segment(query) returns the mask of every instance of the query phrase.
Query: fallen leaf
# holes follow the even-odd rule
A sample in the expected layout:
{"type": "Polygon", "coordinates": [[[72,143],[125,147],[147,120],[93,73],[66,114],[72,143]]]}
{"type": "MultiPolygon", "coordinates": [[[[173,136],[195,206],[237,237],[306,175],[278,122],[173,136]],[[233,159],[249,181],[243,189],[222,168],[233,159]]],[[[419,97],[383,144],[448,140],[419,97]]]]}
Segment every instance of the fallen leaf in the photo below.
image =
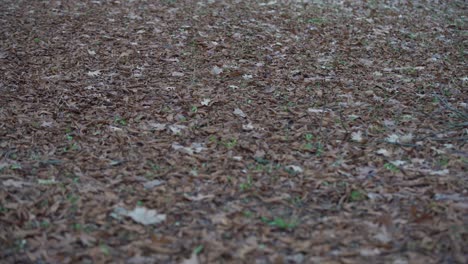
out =
{"type": "Polygon", "coordinates": [[[445,170],[433,171],[432,171],[427,172],[431,175],[437,175],[441,176],[446,175],[450,172],[449,171],[448,169],[443,169],[445,170]]]}
{"type": "Polygon", "coordinates": [[[117,127],[113,126],[109,126],[109,129],[112,131],[122,131],[122,128],[117,127]]]}
{"type": "Polygon", "coordinates": [[[351,135],[351,139],[354,141],[358,142],[362,142],[363,140],[362,136],[362,132],[360,131],[356,131],[358,132],[352,132],[351,135]]]}
{"type": "Polygon", "coordinates": [[[242,259],[243,259],[247,256],[246,255],[255,250],[258,248],[258,245],[256,237],[252,236],[248,238],[247,238],[243,244],[243,246],[237,250],[237,255],[242,259]]]}
{"type": "Polygon", "coordinates": [[[462,196],[459,194],[442,194],[438,193],[434,195],[434,200],[438,201],[442,201],[447,200],[459,202],[466,201],[468,201],[468,196],[462,196]]]}
{"type": "Polygon", "coordinates": [[[284,168],[294,171],[296,173],[302,173],[303,171],[304,170],[300,167],[295,165],[289,165],[284,168]]]}
{"type": "Polygon", "coordinates": [[[403,143],[408,143],[412,141],[413,140],[413,136],[410,132],[409,134],[404,135],[400,137],[400,142],[403,143]]]}
{"type": "Polygon", "coordinates": [[[186,126],[182,125],[171,125],[170,124],[169,129],[172,133],[174,135],[180,134],[182,130],[187,128],[186,126]]]}
{"type": "Polygon", "coordinates": [[[372,249],[368,249],[364,248],[365,249],[360,249],[360,255],[366,257],[371,257],[376,256],[381,254],[380,250],[376,248],[372,249]]]}
{"type": "Polygon", "coordinates": [[[191,257],[188,259],[183,260],[181,263],[182,264],[199,264],[198,256],[197,256],[196,252],[192,252],[191,257]]]}
{"type": "Polygon", "coordinates": [[[380,149],[375,153],[382,155],[386,157],[389,157],[391,154],[388,150],[384,149],[380,149]]]}
{"type": "Polygon", "coordinates": [[[186,74],[179,72],[172,72],[171,75],[173,77],[182,77],[186,74]]]}
{"type": "Polygon", "coordinates": [[[192,149],[188,147],[185,147],[177,143],[173,143],[171,146],[174,150],[183,152],[190,155],[193,155],[194,153],[192,149]]]}
{"type": "Polygon", "coordinates": [[[202,100],[201,103],[202,106],[208,106],[211,101],[211,99],[206,98],[202,100]]]}
{"type": "Polygon", "coordinates": [[[148,126],[152,128],[157,131],[161,131],[165,129],[166,129],[166,124],[158,123],[148,123],[148,126]]]}
{"type": "Polygon", "coordinates": [[[166,215],[164,214],[158,214],[156,210],[148,209],[144,207],[136,207],[135,209],[127,213],[127,216],[131,217],[135,222],[145,225],[149,225],[156,224],[160,223],[166,220],[166,215]]]}
{"type": "Polygon", "coordinates": [[[392,237],[390,233],[389,233],[385,227],[383,227],[379,230],[381,231],[375,235],[374,238],[380,242],[384,244],[386,244],[392,241],[392,237]]]}
{"type": "Polygon", "coordinates": [[[242,156],[233,156],[232,159],[237,161],[241,161],[243,159],[242,156]]]}
{"type": "Polygon", "coordinates": [[[319,113],[328,112],[328,110],[326,109],[319,109],[309,108],[307,111],[310,113],[319,113]]]}
{"type": "Polygon", "coordinates": [[[22,185],[32,185],[29,183],[21,181],[17,181],[10,179],[7,180],[2,183],[2,184],[7,187],[11,187],[20,188],[24,186],[22,185]]]}
{"type": "Polygon", "coordinates": [[[246,115],[241,109],[237,108],[232,112],[236,115],[244,118],[246,117],[246,115]]]}
{"type": "Polygon", "coordinates": [[[99,70],[95,71],[90,71],[86,74],[91,77],[96,77],[100,75],[101,74],[99,70]]]}
{"type": "Polygon", "coordinates": [[[199,201],[207,199],[211,199],[215,197],[213,194],[206,195],[198,194],[195,196],[191,196],[187,194],[184,194],[184,198],[188,199],[186,200],[195,201],[199,201]]]}
{"type": "Polygon", "coordinates": [[[153,181],[145,182],[143,185],[145,189],[153,189],[153,188],[161,185],[164,184],[164,181],[158,180],[151,180],[153,181]]]}
{"type": "Polygon", "coordinates": [[[407,161],[398,160],[394,160],[396,161],[390,161],[390,163],[396,166],[401,166],[407,163],[405,162],[407,161]]]}
{"type": "Polygon", "coordinates": [[[181,145],[176,142],[175,142],[170,146],[175,150],[180,151],[190,155],[192,155],[195,153],[199,153],[204,150],[206,149],[203,143],[192,143],[190,147],[185,147],[181,145]]]}
{"type": "Polygon", "coordinates": [[[219,213],[210,217],[212,223],[215,224],[227,225],[229,224],[229,220],[225,213],[219,213]]]}
{"type": "Polygon", "coordinates": [[[211,71],[212,74],[217,75],[221,74],[223,71],[223,69],[217,66],[214,66],[211,71]]]}
{"type": "Polygon", "coordinates": [[[399,136],[396,134],[392,134],[390,135],[386,138],[386,140],[387,142],[392,143],[398,143],[399,141],[399,136]]]}
{"type": "Polygon", "coordinates": [[[242,125],[242,129],[245,131],[250,131],[254,129],[253,125],[250,123],[246,124],[244,124],[242,125]]]}

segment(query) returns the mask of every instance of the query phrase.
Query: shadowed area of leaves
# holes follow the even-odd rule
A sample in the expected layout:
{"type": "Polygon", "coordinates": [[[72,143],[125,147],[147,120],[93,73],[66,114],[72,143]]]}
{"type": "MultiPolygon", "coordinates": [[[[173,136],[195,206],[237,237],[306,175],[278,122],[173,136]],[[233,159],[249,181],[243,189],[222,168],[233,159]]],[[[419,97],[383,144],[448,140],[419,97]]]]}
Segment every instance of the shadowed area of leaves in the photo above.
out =
{"type": "Polygon", "coordinates": [[[468,203],[466,170],[468,162],[468,106],[466,58],[466,3],[462,1],[181,1],[177,0],[139,1],[4,0],[0,2],[0,222],[0,260],[6,263],[423,263],[467,263],[468,253],[468,203]]]}

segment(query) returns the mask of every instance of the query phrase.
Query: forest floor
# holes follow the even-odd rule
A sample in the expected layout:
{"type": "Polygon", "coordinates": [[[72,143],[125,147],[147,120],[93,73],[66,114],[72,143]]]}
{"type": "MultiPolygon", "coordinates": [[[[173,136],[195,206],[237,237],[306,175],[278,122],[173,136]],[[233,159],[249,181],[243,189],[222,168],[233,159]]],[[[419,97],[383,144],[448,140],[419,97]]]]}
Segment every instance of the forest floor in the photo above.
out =
{"type": "Polygon", "coordinates": [[[0,11],[0,263],[397,263],[468,263],[468,133],[467,6],[465,1],[185,1],[173,0],[145,1],[1,0],[0,11]]]}

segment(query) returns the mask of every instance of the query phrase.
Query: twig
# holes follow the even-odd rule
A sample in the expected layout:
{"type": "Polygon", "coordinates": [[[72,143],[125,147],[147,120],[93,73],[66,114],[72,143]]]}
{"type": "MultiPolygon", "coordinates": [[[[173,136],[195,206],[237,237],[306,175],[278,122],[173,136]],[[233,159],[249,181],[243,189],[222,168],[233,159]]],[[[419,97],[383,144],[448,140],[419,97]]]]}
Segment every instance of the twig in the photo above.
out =
{"type": "Polygon", "coordinates": [[[455,113],[462,119],[465,121],[468,121],[468,114],[464,113],[463,113],[457,109],[451,106],[450,104],[445,98],[440,96],[435,93],[433,93],[433,97],[434,96],[442,103],[443,107],[455,113]]]}

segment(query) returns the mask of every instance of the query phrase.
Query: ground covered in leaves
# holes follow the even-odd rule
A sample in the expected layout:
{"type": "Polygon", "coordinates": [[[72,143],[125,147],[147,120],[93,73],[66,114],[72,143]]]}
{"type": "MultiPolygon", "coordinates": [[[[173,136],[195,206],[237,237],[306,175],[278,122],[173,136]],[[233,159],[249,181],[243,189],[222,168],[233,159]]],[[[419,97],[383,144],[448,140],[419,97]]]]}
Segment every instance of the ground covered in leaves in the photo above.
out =
{"type": "Polygon", "coordinates": [[[393,263],[466,263],[468,258],[468,196],[467,191],[468,137],[466,45],[466,1],[182,1],[176,0],[142,1],[2,0],[0,6],[0,257],[3,263],[393,263]]]}

